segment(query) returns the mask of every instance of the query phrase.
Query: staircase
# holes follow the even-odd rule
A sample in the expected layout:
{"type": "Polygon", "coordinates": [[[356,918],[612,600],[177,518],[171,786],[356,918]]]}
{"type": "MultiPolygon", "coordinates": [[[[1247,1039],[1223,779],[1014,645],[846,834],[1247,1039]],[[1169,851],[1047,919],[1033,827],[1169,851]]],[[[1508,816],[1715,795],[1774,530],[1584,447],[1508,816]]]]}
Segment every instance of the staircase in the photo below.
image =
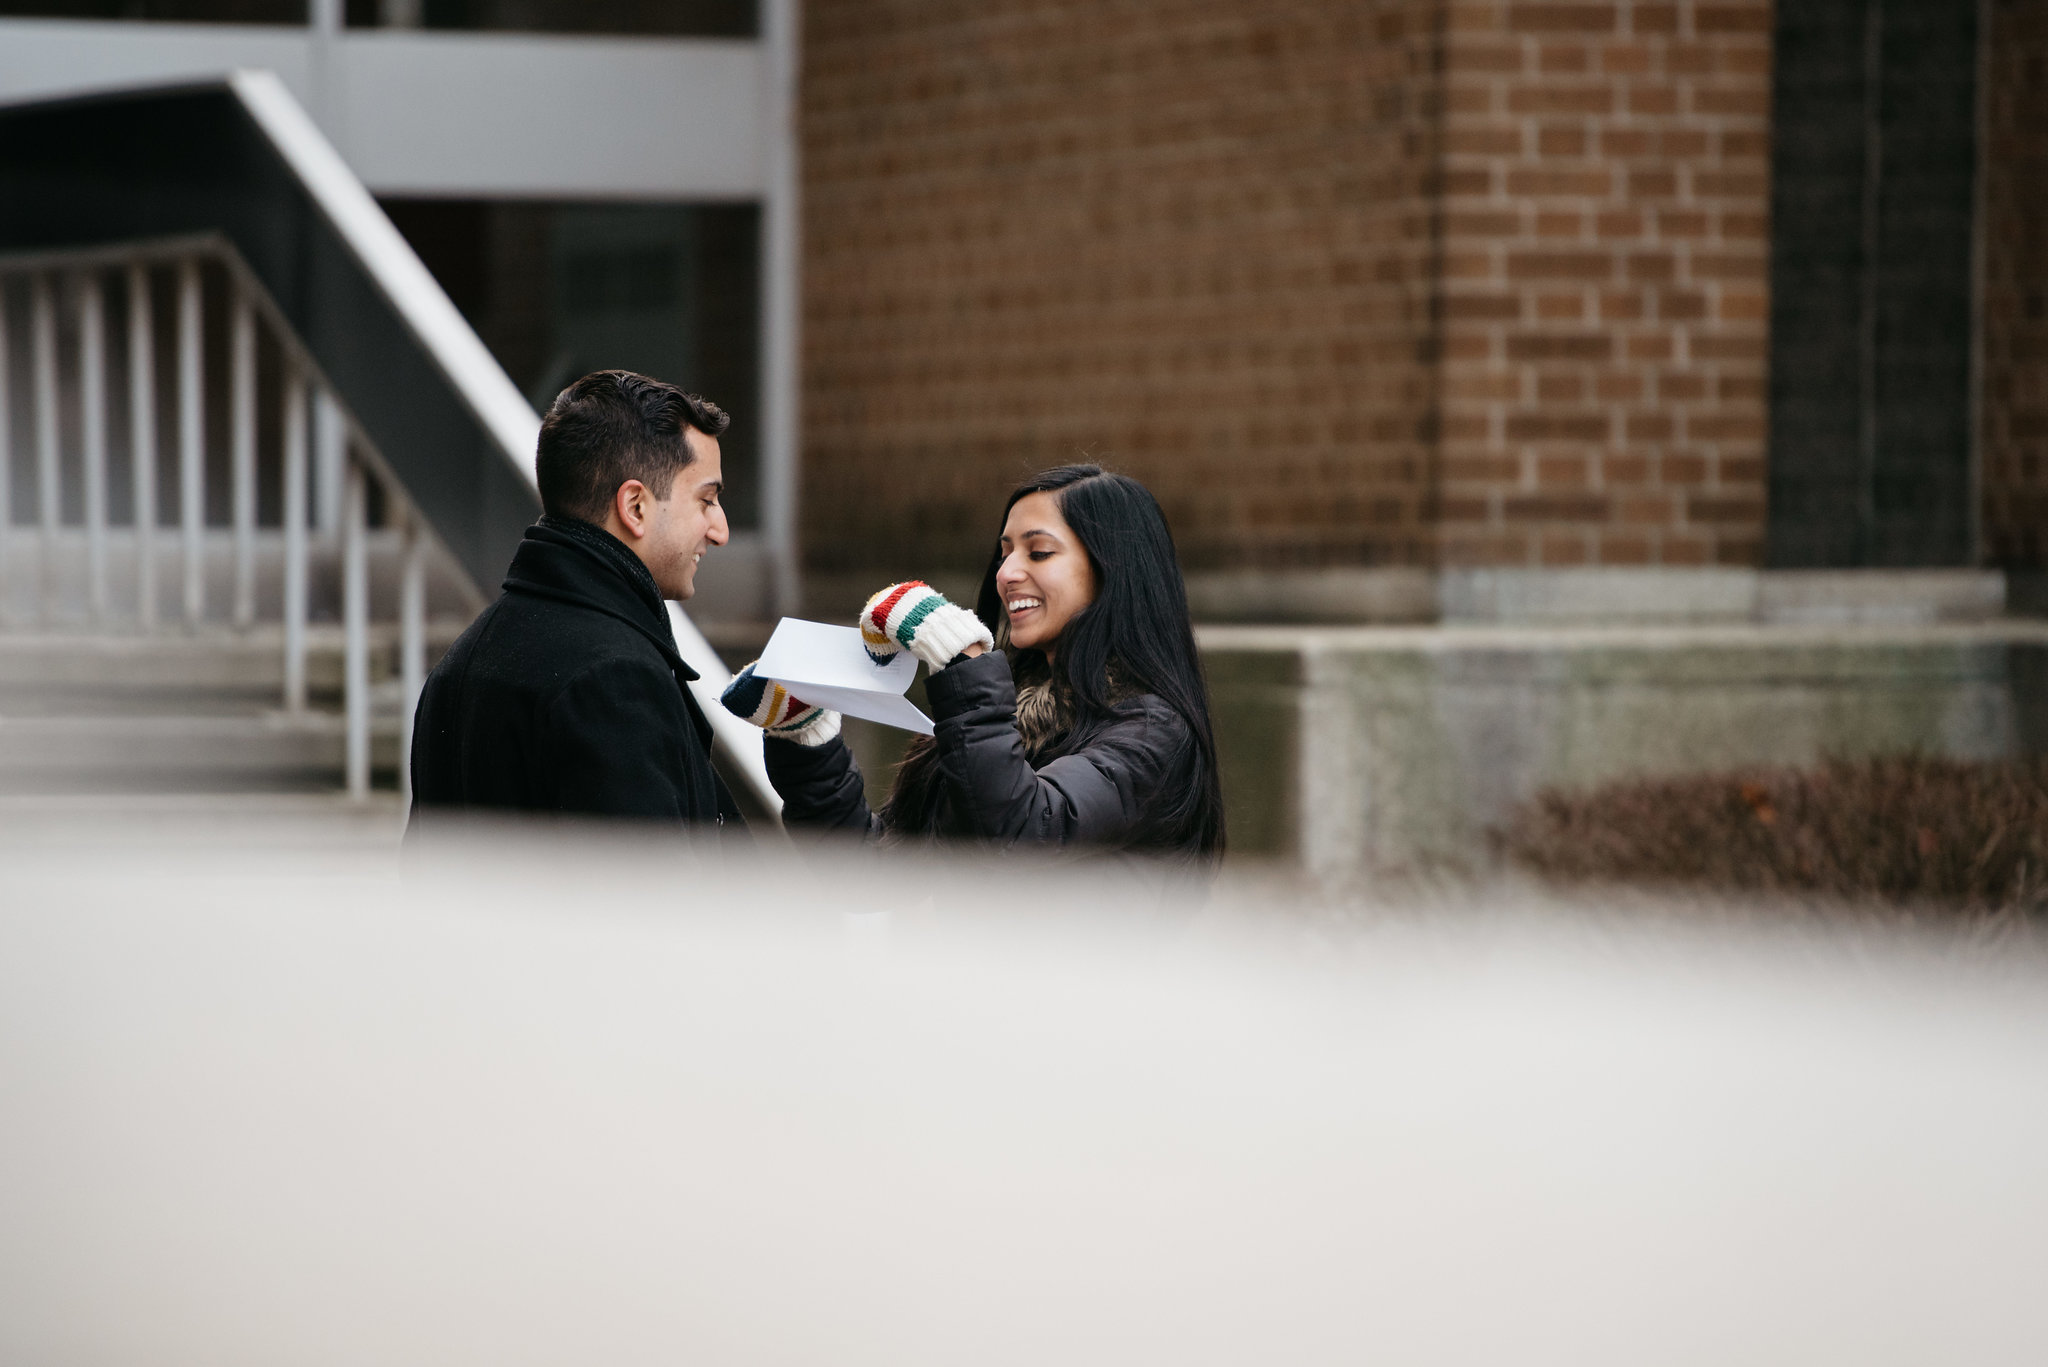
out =
{"type": "MultiPolygon", "coordinates": [[[[538,420],[367,194],[274,78],[245,72],[218,84],[0,109],[0,826],[16,841],[44,814],[94,809],[132,823],[194,815],[255,828],[277,816],[332,818],[341,837],[390,841],[404,806],[411,717],[427,667],[481,609],[538,505],[529,461],[538,420]]],[[[776,812],[753,730],[711,705],[721,767],[749,807],[776,812]]],[[[672,607],[678,643],[711,698],[728,677],[704,638],[672,607]]]]}

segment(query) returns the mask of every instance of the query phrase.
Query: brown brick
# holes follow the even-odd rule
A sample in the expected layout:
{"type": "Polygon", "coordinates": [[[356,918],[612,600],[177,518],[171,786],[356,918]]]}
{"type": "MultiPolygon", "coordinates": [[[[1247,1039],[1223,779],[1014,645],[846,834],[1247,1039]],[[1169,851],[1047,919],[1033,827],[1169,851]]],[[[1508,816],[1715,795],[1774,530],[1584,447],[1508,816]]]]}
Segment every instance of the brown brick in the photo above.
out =
{"type": "Polygon", "coordinates": [[[1635,210],[1617,210],[1599,213],[1595,219],[1596,234],[1603,239],[1623,239],[1641,237],[1645,228],[1644,214],[1635,210]]]}
{"type": "Polygon", "coordinates": [[[1520,127],[1514,124],[1488,127],[1465,127],[1450,129],[1445,132],[1443,146],[1445,152],[1450,155],[1491,156],[1520,154],[1522,147],[1522,135],[1520,127]]]}
{"type": "Polygon", "coordinates": [[[1578,157],[1584,155],[1588,141],[1585,129],[1578,125],[1545,125],[1538,132],[1538,152],[1542,157],[1578,157]]]}
{"type": "Polygon", "coordinates": [[[1650,459],[1640,452],[1609,453],[1601,460],[1602,480],[1610,487],[1624,487],[1641,485],[1649,481],[1650,459]]]}
{"type": "Polygon", "coordinates": [[[1581,490],[1589,487],[1592,462],[1584,455],[1547,454],[1539,456],[1536,461],[1536,479],[1538,487],[1544,491],[1563,490],[1581,490]]]}
{"type": "Polygon", "coordinates": [[[1600,68],[1607,73],[1621,75],[1636,75],[1648,73],[1652,65],[1651,50],[1647,44],[1640,42],[1619,42],[1608,44],[1601,49],[1600,68]]]}
{"type": "Polygon", "coordinates": [[[1539,402],[1547,404],[1566,403],[1575,403],[1583,400],[1586,386],[1583,377],[1574,373],[1544,373],[1537,376],[1536,397],[1539,402]]]}
{"type": "Polygon", "coordinates": [[[1760,322],[1767,319],[1769,308],[1767,294],[1760,290],[1730,290],[1723,291],[1716,313],[1723,322],[1760,322]]]}
{"type": "Polygon", "coordinates": [[[1526,3],[1509,5],[1508,26],[1514,32],[1545,34],[1566,33],[1596,34],[1613,32],[1617,26],[1617,5],[1611,0],[1607,3],[1526,3]]]}
{"type": "Polygon", "coordinates": [[[1772,21],[1770,0],[1753,0],[1749,3],[1698,4],[1693,15],[1694,30],[1702,34],[1770,34],[1772,21]]]}
{"type": "Polygon", "coordinates": [[[1653,135],[1647,130],[1628,128],[1606,128],[1600,132],[1600,149],[1603,156],[1610,158],[1629,158],[1649,155],[1653,146],[1653,135]]]}
{"type": "Polygon", "coordinates": [[[1691,259],[1689,274],[1694,280],[1733,281],[1761,283],[1767,276],[1767,263],[1761,255],[1706,252],[1695,252],[1691,259]]]}
{"type": "Polygon", "coordinates": [[[1546,238],[1581,238],[1584,234],[1584,216],[1577,212],[1550,211],[1537,213],[1535,221],[1536,236],[1546,238]]]}
{"type": "Polygon", "coordinates": [[[1655,199],[1675,197],[1678,189],[1676,172],[1666,169],[1631,170],[1627,178],[1627,192],[1631,199],[1655,199]]]}
{"type": "Polygon", "coordinates": [[[1546,293],[1538,296],[1536,302],[1536,315],[1538,320],[1545,323],[1579,322],[1584,320],[1586,309],[1583,294],[1546,293]]]}
{"type": "Polygon", "coordinates": [[[1538,53],[1538,71],[1545,74],[1583,74],[1592,68],[1592,52],[1585,44],[1545,44],[1538,53]]]}
{"type": "Polygon", "coordinates": [[[1514,88],[1509,91],[1507,105],[1511,113],[1531,115],[1581,114],[1600,115],[1610,113],[1614,106],[1614,89],[1609,83],[1527,86],[1514,88]]]}
{"type": "Polygon", "coordinates": [[[1629,90],[1626,103],[1627,111],[1631,114],[1639,116],[1660,116],[1676,114],[1678,110],[1678,97],[1676,92],[1669,87],[1657,85],[1635,85],[1629,90]]]}
{"type": "Polygon", "coordinates": [[[1593,555],[1588,545],[1588,534],[1548,534],[1538,539],[1537,561],[1543,566],[1577,566],[1589,563],[1593,555]]]}
{"type": "Polygon", "coordinates": [[[1513,321],[1522,315],[1521,297],[1509,294],[1459,294],[1446,294],[1443,305],[1445,317],[1452,321],[1513,321]]]}
{"type": "Polygon", "coordinates": [[[1639,412],[1627,414],[1624,427],[1626,438],[1632,442],[1659,442],[1669,440],[1674,434],[1675,424],[1669,415],[1658,412],[1639,412]]]}
{"type": "Polygon", "coordinates": [[[1769,222],[1767,213],[1741,210],[1724,210],[1718,215],[1719,231],[1725,239],[1763,239],[1768,236],[1769,222]]]}
{"type": "Polygon", "coordinates": [[[1704,456],[1690,452],[1672,452],[1665,455],[1659,462],[1660,481],[1667,487],[1678,487],[1697,486],[1705,482],[1708,470],[1708,463],[1704,456]]]}
{"type": "Polygon", "coordinates": [[[1507,190],[1510,195],[1520,197],[1599,197],[1608,194],[1611,188],[1610,173],[1604,169],[1518,168],[1507,172],[1507,190]]]}
{"type": "Polygon", "coordinates": [[[1601,294],[1599,305],[1599,316],[1604,321],[1630,321],[1644,317],[1647,311],[1646,302],[1642,293],[1635,291],[1622,292],[1614,291],[1601,294]]]}
{"type": "Polygon", "coordinates": [[[1638,1],[1632,12],[1632,32],[1649,35],[1671,35],[1679,32],[1679,18],[1678,5],[1674,3],[1645,3],[1638,1]]]}
{"type": "Polygon", "coordinates": [[[1653,526],[1668,525],[1676,520],[1677,499],[1671,495],[1662,493],[1631,494],[1616,501],[1615,509],[1616,520],[1624,523],[1653,526]]]}
{"type": "Polygon", "coordinates": [[[1503,501],[1503,513],[1510,522],[1600,521],[1606,517],[1607,501],[1604,495],[1556,493],[1507,497],[1503,501]]]}
{"type": "Polygon", "coordinates": [[[1751,497],[1704,497],[1693,495],[1686,500],[1686,513],[1688,521],[1699,523],[1726,523],[1750,526],[1760,525],[1763,520],[1762,500],[1751,497]]]}
{"type": "Polygon", "coordinates": [[[1450,237],[1476,237],[1490,239],[1514,236],[1520,232],[1521,216],[1515,211],[1481,210],[1451,210],[1444,215],[1445,234],[1450,237]]]}
{"type": "Polygon", "coordinates": [[[1695,112],[1713,115],[1732,115],[1764,118],[1770,113],[1770,91],[1745,87],[1736,88],[1718,87],[1695,87],[1692,93],[1692,107],[1695,112]]]}
{"type": "Polygon", "coordinates": [[[1614,273],[1614,258],[1605,251],[1514,251],[1507,255],[1507,275],[1510,280],[1568,280],[1594,282],[1611,279],[1614,273]]]}
{"type": "Polygon", "coordinates": [[[1713,198],[1737,198],[1760,202],[1768,193],[1767,175],[1760,171],[1717,171],[1695,170],[1691,176],[1694,195],[1713,198]]]}
{"type": "Polygon", "coordinates": [[[1648,537],[1632,532],[1604,531],[1599,538],[1598,559],[1601,564],[1615,566],[1638,566],[1651,564],[1651,543],[1648,537]]]}
{"type": "Polygon", "coordinates": [[[1508,415],[1505,425],[1505,433],[1509,440],[1526,442],[1561,441],[1598,442],[1607,439],[1609,423],[1605,415],[1596,413],[1539,412],[1508,415]]]}
{"type": "Polygon", "coordinates": [[[1507,357],[1515,361],[1605,361],[1613,352],[1613,339],[1605,334],[1539,334],[1524,333],[1510,335],[1507,339],[1507,357]]]}
{"type": "Polygon", "coordinates": [[[1704,237],[1708,228],[1708,217],[1704,212],[1687,209],[1660,209],[1657,213],[1657,229],[1660,235],[1666,238],[1686,239],[1704,237]]]}
{"type": "Polygon", "coordinates": [[[1755,335],[1737,335],[1725,336],[1705,335],[1692,337],[1689,350],[1698,359],[1710,361],[1742,361],[1763,359],[1766,351],[1764,337],[1760,333],[1755,335]]]}
{"type": "Polygon", "coordinates": [[[1627,259],[1626,272],[1629,280],[1643,282],[1660,282],[1675,279],[1677,272],[1677,263],[1675,255],[1667,250],[1663,252],[1631,253],[1627,259]]]}
{"type": "Polygon", "coordinates": [[[1764,435],[1764,421],[1761,415],[1746,415],[1736,411],[1716,414],[1693,414],[1686,419],[1687,434],[1690,439],[1704,441],[1761,440],[1764,435]]]}
{"type": "Polygon", "coordinates": [[[1604,372],[1597,377],[1595,388],[1596,397],[1604,402],[1619,403],[1635,402],[1642,397],[1644,390],[1644,380],[1640,374],[1632,372],[1604,372]]]}
{"type": "Polygon", "coordinates": [[[1659,373],[1657,380],[1657,390],[1659,399],[1666,402],[1688,402],[1705,398],[1707,390],[1707,379],[1703,374],[1692,372],[1666,372],[1659,373]]]}
{"type": "Polygon", "coordinates": [[[1697,321],[1707,316],[1707,300],[1704,293],[1696,290],[1675,289],[1657,291],[1656,311],[1659,318],[1671,321],[1697,321]]]}

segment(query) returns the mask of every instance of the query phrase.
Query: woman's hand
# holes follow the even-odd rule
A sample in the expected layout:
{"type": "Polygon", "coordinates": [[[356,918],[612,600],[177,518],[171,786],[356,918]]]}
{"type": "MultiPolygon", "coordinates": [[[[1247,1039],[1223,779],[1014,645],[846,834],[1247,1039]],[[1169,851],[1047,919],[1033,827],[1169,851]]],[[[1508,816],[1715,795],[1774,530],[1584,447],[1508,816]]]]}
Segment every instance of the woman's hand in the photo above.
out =
{"type": "Polygon", "coordinates": [[[953,603],[921,580],[891,585],[871,597],[857,620],[867,652],[879,664],[885,663],[901,649],[907,649],[935,673],[961,655],[978,655],[994,646],[992,632],[975,614],[953,603]]]}
{"type": "Polygon", "coordinates": [[[823,745],[839,734],[841,720],[840,713],[801,702],[778,683],[756,676],[756,660],[745,667],[721,695],[721,702],[728,711],[762,729],[766,735],[807,746],[823,745]]]}

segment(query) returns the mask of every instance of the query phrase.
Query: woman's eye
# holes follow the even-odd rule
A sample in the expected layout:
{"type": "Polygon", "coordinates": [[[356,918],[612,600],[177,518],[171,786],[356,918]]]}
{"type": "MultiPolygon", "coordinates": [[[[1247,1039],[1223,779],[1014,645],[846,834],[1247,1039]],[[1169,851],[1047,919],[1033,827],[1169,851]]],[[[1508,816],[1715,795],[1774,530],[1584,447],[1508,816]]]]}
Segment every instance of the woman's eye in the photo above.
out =
{"type": "Polygon", "coordinates": [[[1042,561],[1050,558],[1055,553],[1049,550],[1037,550],[1029,553],[1029,558],[1034,561],[1042,561]]]}

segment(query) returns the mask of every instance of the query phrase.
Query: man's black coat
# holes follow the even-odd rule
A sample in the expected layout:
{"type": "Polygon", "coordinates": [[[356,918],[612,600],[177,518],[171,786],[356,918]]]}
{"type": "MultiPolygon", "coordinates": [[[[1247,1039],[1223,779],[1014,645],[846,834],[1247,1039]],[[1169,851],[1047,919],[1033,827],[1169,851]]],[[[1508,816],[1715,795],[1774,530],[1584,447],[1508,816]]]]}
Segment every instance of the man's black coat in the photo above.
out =
{"type": "Polygon", "coordinates": [[[494,809],[644,818],[678,823],[738,823],[740,813],[710,764],[712,729],[685,684],[698,677],[677,654],[664,603],[650,574],[626,546],[601,528],[545,516],[525,533],[503,583],[504,594],[465,631],[426,680],[416,716],[411,757],[415,830],[425,809],[494,809]]]}

